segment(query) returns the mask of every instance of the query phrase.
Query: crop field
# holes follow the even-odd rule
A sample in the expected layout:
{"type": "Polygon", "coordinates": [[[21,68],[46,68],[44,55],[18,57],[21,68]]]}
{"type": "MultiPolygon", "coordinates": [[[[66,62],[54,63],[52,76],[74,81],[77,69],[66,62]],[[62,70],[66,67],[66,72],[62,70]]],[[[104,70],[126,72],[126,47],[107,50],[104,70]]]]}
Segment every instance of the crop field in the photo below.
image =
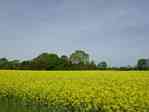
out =
{"type": "Polygon", "coordinates": [[[53,71],[49,72],[45,71],[6,71],[2,70],[0,73],[0,112],[149,112],[149,72],[144,72],[146,71],[141,72],[133,71],[129,72],[117,71],[61,71],[53,71]]]}

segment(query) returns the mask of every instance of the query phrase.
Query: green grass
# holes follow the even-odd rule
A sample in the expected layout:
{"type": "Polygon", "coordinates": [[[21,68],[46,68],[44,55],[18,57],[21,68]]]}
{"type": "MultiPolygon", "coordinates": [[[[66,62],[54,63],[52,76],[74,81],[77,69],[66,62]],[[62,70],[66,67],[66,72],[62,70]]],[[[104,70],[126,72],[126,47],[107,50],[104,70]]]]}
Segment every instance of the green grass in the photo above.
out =
{"type": "Polygon", "coordinates": [[[131,71],[133,72],[111,71],[67,71],[69,72],[61,71],[54,71],[50,72],[44,71],[0,71],[0,112],[149,112],[149,72],[146,71],[142,72],[131,71]]]}

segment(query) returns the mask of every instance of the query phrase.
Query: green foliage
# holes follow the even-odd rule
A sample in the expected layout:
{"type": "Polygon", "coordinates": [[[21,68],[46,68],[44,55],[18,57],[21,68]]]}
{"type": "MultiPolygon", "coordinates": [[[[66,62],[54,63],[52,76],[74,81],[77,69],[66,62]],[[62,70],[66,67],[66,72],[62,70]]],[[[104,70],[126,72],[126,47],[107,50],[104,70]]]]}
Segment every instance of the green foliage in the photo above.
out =
{"type": "Polygon", "coordinates": [[[139,59],[137,65],[138,69],[140,70],[144,70],[149,69],[149,59],[139,59]]]}
{"type": "Polygon", "coordinates": [[[55,54],[42,53],[42,54],[32,60],[33,68],[39,70],[49,70],[57,68],[56,67],[59,63],[59,57],[55,54]]]}
{"type": "Polygon", "coordinates": [[[3,112],[148,112],[149,110],[149,72],[131,72],[109,71],[106,72],[104,71],[97,72],[93,71],[79,72],[81,71],[71,72],[61,71],[57,72],[53,71],[53,72],[26,71],[0,71],[0,111],[3,112]]]}
{"type": "Polygon", "coordinates": [[[105,61],[103,61],[101,62],[96,66],[100,69],[106,69],[108,65],[107,64],[105,61]]]}
{"type": "Polygon", "coordinates": [[[80,50],[77,50],[69,56],[63,55],[60,58],[57,54],[51,53],[43,53],[36,57],[30,60],[22,60],[24,61],[16,60],[11,60],[11,61],[6,58],[0,58],[0,69],[5,69],[22,70],[119,70],[123,71],[138,70],[149,70],[149,59],[142,59],[138,60],[138,61],[137,65],[133,67],[133,66],[112,67],[108,67],[107,63],[104,61],[103,61],[96,65],[94,61],[90,61],[90,55],[84,51],[80,50]]]}
{"type": "Polygon", "coordinates": [[[75,52],[70,55],[70,60],[72,64],[89,64],[89,54],[88,54],[81,50],[76,50],[75,52]]]}
{"type": "Polygon", "coordinates": [[[7,68],[8,64],[8,59],[4,58],[1,58],[0,61],[0,68],[7,68]]]}
{"type": "Polygon", "coordinates": [[[28,60],[24,60],[26,61],[22,61],[20,64],[19,68],[23,70],[29,70],[33,69],[32,61],[28,60]]]}
{"type": "Polygon", "coordinates": [[[9,61],[8,64],[11,70],[12,69],[19,69],[20,61],[18,60],[11,60],[13,61],[9,61]]]}

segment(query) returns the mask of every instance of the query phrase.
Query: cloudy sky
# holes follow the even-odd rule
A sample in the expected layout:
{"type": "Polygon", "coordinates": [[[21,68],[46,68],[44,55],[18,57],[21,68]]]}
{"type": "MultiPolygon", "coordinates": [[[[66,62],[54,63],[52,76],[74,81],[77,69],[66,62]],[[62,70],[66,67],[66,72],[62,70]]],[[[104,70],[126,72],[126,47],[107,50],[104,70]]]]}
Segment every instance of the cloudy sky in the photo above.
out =
{"type": "Polygon", "coordinates": [[[97,61],[106,60],[114,66],[132,65],[136,64],[136,60],[143,57],[149,57],[149,4],[149,0],[0,0],[0,57],[16,58],[23,59],[28,59],[34,57],[42,52],[54,52],[60,55],[65,54],[69,55],[73,51],[77,49],[83,49],[90,53],[92,58],[93,58],[97,61]]]}

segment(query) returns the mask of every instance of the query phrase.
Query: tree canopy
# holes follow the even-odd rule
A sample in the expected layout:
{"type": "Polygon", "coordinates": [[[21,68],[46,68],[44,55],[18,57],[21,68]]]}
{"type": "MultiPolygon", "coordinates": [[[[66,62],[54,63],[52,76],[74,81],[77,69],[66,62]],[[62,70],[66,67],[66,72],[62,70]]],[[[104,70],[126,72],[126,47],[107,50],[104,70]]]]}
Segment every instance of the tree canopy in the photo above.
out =
{"type": "Polygon", "coordinates": [[[88,64],[89,62],[89,54],[88,54],[84,51],[80,50],[76,50],[75,52],[70,55],[70,60],[72,64],[88,64]]]}
{"type": "Polygon", "coordinates": [[[59,56],[57,54],[53,53],[46,53],[48,52],[42,53],[36,57],[32,59],[28,60],[23,60],[23,61],[15,59],[16,60],[9,60],[6,58],[0,58],[0,69],[11,69],[28,70],[149,70],[149,59],[139,59],[136,66],[132,67],[134,66],[110,67],[108,67],[108,65],[106,61],[102,61],[96,65],[96,62],[93,60],[90,61],[90,55],[84,51],[82,50],[76,50],[69,56],[65,55],[59,56]]]}

